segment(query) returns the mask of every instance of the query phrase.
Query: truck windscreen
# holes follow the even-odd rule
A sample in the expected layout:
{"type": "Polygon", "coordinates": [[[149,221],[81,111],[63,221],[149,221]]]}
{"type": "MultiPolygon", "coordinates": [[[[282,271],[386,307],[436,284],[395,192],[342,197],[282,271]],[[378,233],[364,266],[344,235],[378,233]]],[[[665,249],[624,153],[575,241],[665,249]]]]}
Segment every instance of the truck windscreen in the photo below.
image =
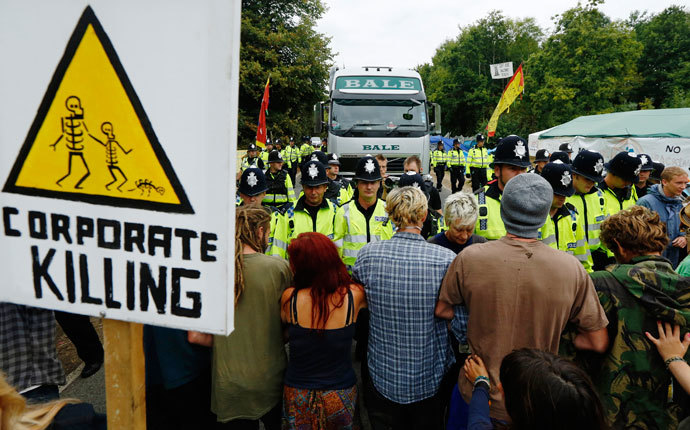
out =
{"type": "Polygon", "coordinates": [[[402,136],[418,137],[426,133],[428,129],[425,104],[415,99],[395,100],[368,100],[346,99],[334,99],[331,112],[330,130],[333,134],[341,136],[365,136],[369,137],[402,136]]]}

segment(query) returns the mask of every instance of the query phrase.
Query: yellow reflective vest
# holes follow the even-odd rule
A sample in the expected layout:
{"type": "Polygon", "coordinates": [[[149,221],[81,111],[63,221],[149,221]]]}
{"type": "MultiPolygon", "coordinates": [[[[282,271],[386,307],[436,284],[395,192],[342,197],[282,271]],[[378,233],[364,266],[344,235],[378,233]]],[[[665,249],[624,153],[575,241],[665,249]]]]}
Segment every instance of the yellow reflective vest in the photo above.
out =
{"type": "Polygon", "coordinates": [[[488,152],[485,147],[480,148],[475,146],[468,151],[468,167],[483,168],[488,167],[490,162],[488,152]]]}
{"type": "Polygon", "coordinates": [[[570,254],[577,258],[588,272],[591,273],[593,264],[591,255],[584,232],[583,224],[577,211],[573,205],[566,203],[563,207],[559,208],[553,217],[548,216],[544,225],[539,233],[539,239],[544,243],[555,249],[561,250],[570,254]]]}
{"type": "Polygon", "coordinates": [[[448,166],[460,166],[465,164],[465,157],[463,152],[459,149],[451,149],[447,154],[447,162],[448,166]]]}
{"type": "Polygon", "coordinates": [[[300,160],[301,160],[300,155],[300,149],[296,146],[291,146],[289,145],[282,150],[282,157],[285,163],[287,163],[288,168],[292,168],[292,166],[299,164],[300,160]]]}
{"type": "MultiPolygon", "coordinates": [[[[599,190],[603,192],[605,207],[605,213],[606,217],[613,215],[622,210],[625,210],[635,205],[637,198],[637,194],[633,185],[627,191],[625,196],[620,200],[613,189],[609,188],[603,180],[599,185],[599,190]]],[[[608,257],[614,257],[613,252],[607,249],[602,242],[601,248],[605,250],[608,257]]]]}
{"type": "Polygon", "coordinates": [[[489,240],[495,240],[503,237],[506,233],[504,224],[500,214],[500,201],[502,193],[498,187],[497,183],[493,183],[486,186],[476,194],[479,208],[479,214],[475,228],[475,234],[482,236],[489,240]]]}
{"type": "Polygon", "coordinates": [[[332,239],[334,238],[334,220],[337,208],[332,202],[324,198],[320,206],[315,219],[313,219],[305,207],[304,198],[300,198],[294,208],[290,207],[286,212],[278,216],[274,230],[272,230],[272,238],[271,245],[266,253],[269,255],[275,255],[287,259],[287,249],[291,241],[300,234],[306,232],[318,232],[323,234],[332,239]]]}
{"type": "Polygon", "coordinates": [[[279,206],[289,202],[295,203],[296,200],[292,180],[285,170],[281,170],[276,173],[272,173],[269,169],[265,173],[266,180],[268,187],[266,194],[262,201],[262,205],[268,205],[279,206]]]}
{"type": "Polygon", "coordinates": [[[440,164],[444,164],[447,163],[447,157],[446,153],[442,150],[436,150],[432,152],[431,161],[431,168],[435,167],[440,164]]]}
{"type": "Polygon", "coordinates": [[[359,209],[355,198],[339,207],[336,213],[334,224],[334,241],[341,257],[349,272],[351,272],[356,260],[359,250],[365,245],[370,242],[390,239],[393,235],[393,227],[384,208],[385,204],[383,200],[377,200],[375,208],[371,217],[367,222],[364,214],[359,209]]]}
{"type": "Polygon", "coordinates": [[[302,144],[300,147],[300,159],[302,160],[306,160],[309,156],[314,150],[314,149],[310,142],[309,142],[302,144]]]}
{"type": "Polygon", "coordinates": [[[606,209],[604,197],[602,191],[595,187],[593,187],[590,193],[584,194],[576,194],[566,199],[566,202],[574,206],[583,222],[583,227],[590,251],[595,251],[601,247],[600,236],[600,227],[601,223],[606,217],[606,209]]]}

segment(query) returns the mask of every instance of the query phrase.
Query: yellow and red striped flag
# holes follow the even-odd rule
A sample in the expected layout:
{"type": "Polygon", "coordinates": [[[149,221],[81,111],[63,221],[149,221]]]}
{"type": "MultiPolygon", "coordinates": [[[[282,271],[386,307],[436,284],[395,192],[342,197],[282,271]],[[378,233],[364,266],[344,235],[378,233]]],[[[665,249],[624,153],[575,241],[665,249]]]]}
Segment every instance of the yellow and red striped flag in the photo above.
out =
{"type": "Polygon", "coordinates": [[[261,148],[265,148],[267,137],[266,120],[266,116],[268,112],[269,98],[269,89],[270,77],[269,75],[265,88],[262,100],[261,105],[258,124],[257,129],[256,141],[256,145],[261,148]]]}
{"type": "Polygon", "coordinates": [[[522,64],[521,64],[505,88],[501,98],[490,119],[486,128],[488,137],[494,136],[496,129],[498,120],[501,114],[514,102],[518,95],[524,92],[524,77],[522,68],[522,64]]]}

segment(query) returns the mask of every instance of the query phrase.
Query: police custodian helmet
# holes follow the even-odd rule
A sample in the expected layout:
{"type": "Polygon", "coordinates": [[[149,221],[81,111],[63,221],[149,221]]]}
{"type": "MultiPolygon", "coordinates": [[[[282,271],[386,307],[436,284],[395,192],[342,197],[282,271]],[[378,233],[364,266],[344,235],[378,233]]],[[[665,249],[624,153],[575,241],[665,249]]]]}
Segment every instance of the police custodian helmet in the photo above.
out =
{"type": "Polygon", "coordinates": [[[311,160],[303,163],[302,167],[301,184],[308,186],[317,186],[329,183],[325,168],[323,164],[317,160],[311,160]]]}
{"type": "Polygon", "coordinates": [[[572,163],[571,168],[573,172],[597,183],[601,182],[603,179],[604,163],[604,158],[599,152],[590,150],[582,150],[577,154],[572,163]]]}
{"type": "Polygon", "coordinates": [[[273,150],[269,153],[268,158],[268,163],[283,162],[284,162],[282,156],[279,151],[275,150],[273,150]]]}
{"type": "Polygon", "coordinates": [[[567,152],[558,150],[560,151],[555,151],[550,155],[549,160],[551,162],[558,160],[564,163],[568,164],[572,163],[569,157],[567,152]]]}
{"type": "Polygon", "coordinates": [[[355,179],[367,182],[371,182],[378,181],[382,179],[379,165],[376,159],[369,155],[359,159],[356,169],[355,174],[355,179]]]}
{"type": "Polygon", "coordinates": [[[512,165],[525,168],[531,166],[529,158],[529,152],[527,142],[522,138],[516,135],[510,135],[500,140],[494,154],[494,161],[491,166],[503,164],[512,165]]]}
{"type": "Polygon", "coordinates": [[[539,149],[536,153],[534,162],[535,161],[536,162],[546,161],[546,162],[550,161],[549,158],[551,154],[547,149],[539,149]]]}
{"type": "Polygon", "coordinates": [[[258,195],[268,190],[267,182],[264,173],[261,169],[255,167],[251,167],[244,170],[241,176],[239,188],[239,192],[250,197],[258,195]]]}
{"type": "Polygon", "coordinates": [[[571,169],[569,165],[558,160],[556,161],[547,163],[542,170],[541,176],[548,181],[553,190],[553,193],[560,196],[569,197],[573,195],[575,190],[573,185],[572,178],[571,169]]]}
{"type": "Polygon", "coordinates": [[[638,176],[641,170],[642,165],[642,161],[634,152],[618,152],[614,158],[604,165],[608,172],[627,181],[634,182],[638,182],[638,176]]]}

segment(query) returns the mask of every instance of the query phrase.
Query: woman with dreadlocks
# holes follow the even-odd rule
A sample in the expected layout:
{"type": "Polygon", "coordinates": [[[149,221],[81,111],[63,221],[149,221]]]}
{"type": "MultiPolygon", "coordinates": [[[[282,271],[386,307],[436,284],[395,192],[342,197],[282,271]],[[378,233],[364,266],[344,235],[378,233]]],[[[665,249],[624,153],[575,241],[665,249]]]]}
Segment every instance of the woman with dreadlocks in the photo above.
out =
{"type": "Polygon", "coordinates": [[[288,263],[281,258],[264,255],[269,239],[271,215],[262,207],[243,207],[237,208],[235,244],[235,329],[229,336],[215,336],[213,344],[213,377],[211,407],[223,429],[259,428],[259,419],[263,422],[265,429],[271,430],[280,428],[282,383],[287,361],[284,345],[280,311],[280,297],[291,282],[291,273],[288,263]]]}

